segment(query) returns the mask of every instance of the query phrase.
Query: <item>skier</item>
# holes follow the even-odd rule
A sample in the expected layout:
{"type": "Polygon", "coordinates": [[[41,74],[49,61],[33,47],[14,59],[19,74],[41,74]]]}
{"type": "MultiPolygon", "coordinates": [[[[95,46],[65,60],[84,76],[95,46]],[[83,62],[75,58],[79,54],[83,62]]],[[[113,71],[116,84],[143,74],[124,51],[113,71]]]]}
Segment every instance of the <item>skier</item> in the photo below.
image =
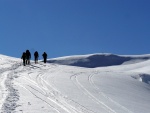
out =
{"type": "Polygon", "coordinates": [[[23,64],[25,67],[26,63],[26,54],[27,53],[23,52],[21,59],[23,59],[23,64]]]}
{"type": "Polygon", "coordinates": [[[39,55],[37,51],[34,53],[35,63],[35,64],[38,63],[38,59],[39,55]]]}
{"type": "Polygon", "coordinates": [[[45,51],[42,56],[43,56],[44,60],[44,63],[48,62],[47,61],[47,55],[45,51]]]}
{"type": "Polygon", "coordinates": [[[26,64],[30,64],[31,54],[29,50],[26,50],[26,64]]]}

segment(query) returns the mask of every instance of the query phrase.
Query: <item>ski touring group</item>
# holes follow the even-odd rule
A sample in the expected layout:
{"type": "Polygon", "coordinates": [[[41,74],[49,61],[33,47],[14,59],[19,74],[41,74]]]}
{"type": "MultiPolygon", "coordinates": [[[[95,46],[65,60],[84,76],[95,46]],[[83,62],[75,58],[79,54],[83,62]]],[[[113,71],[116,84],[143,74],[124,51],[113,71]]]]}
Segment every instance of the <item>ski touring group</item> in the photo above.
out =
{"type": "MultiPolygon", "coordinates": [[[[23,60],[23,65],[25,66],[30,64],[31,54],[29,50],[26,50],[26,52],[23,52],[22,55],[21,59],[23,60]]],[[[38,61],[39,55],[37,51],[35,51],[34,56],[34,58],[35,64],[39,62],[38,61]]],[[[44,60],[44,64],[45,63],[47,62],[47,54],[45,51],[42,55],[44,60]]]]}

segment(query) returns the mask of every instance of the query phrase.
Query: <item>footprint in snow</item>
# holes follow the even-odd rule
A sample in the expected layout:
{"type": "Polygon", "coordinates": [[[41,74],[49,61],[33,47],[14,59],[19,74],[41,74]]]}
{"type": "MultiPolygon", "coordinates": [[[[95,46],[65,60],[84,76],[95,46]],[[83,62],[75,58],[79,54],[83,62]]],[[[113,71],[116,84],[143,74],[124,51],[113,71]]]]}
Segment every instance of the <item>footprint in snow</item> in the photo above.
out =
{"type": "Polygon", "coordinates": [[[31,105],[30,101],[29,103],[28,101],[28,105],[31,105]]]}

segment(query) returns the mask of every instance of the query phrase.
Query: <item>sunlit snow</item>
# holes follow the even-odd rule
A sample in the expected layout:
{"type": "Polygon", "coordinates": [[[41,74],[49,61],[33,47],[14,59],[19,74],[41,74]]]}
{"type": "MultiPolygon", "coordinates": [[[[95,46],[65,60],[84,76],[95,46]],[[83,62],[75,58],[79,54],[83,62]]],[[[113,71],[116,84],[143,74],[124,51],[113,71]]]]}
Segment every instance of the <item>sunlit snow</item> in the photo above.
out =
{"type": "Polygon", "coordinates": [[[21,60],[21,59],[9,57],[4,55],[0,55],[0,105],[1,107],[0,112],[3,113],[150,113],[150,108],[149,110],[150,102],[150,55],[120,55],[108,54],[102,53],[104,54],[98,54],[80,55],[63,57],[59,58],[49,59],[48,63],[44,64],[41,60],[37,65],[32,60],[31,65],[23,66],[21,60]]]}

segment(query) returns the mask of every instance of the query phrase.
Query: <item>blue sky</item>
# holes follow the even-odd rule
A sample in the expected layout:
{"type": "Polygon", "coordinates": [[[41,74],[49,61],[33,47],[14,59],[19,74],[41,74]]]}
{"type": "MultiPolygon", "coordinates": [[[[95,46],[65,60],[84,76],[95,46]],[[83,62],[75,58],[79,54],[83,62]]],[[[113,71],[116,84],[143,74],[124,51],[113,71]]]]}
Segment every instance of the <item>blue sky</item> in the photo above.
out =
{"type": "Polygon", "coordinates": [[[37,50],[40,55],[45,51],[48,53],[49,58],[59,57],[63,56],[74,55],[90,54],[95,53],[102,53],[127,54],[149,54],[150,52],[150,0],[0,0],[0,54],[7,55],[15,57],[21,57],[22,52],[29,48],[32,54],[37,50]]]}

